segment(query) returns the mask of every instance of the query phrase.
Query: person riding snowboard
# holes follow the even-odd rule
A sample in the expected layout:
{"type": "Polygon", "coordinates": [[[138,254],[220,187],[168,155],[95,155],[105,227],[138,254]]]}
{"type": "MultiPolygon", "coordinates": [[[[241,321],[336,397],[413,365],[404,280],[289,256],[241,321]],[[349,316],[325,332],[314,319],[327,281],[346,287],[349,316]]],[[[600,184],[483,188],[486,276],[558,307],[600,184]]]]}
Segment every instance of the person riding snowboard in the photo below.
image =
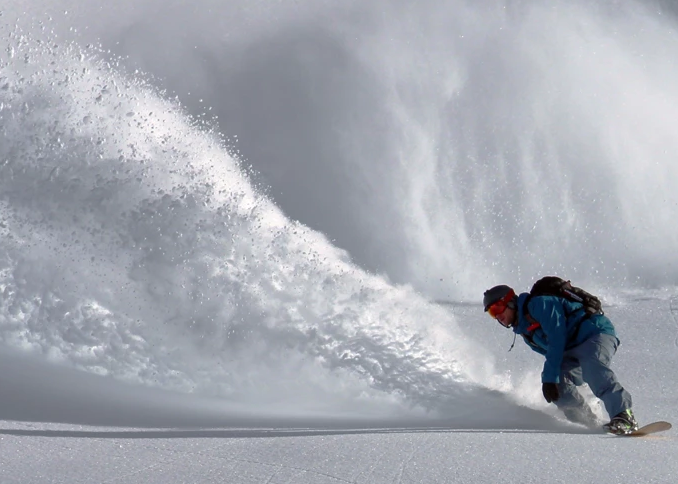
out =
{"type": "Polygon", "coordinates": [[[611,320],[602,314],[588,314],[581,303],[551,295],[532,296],[528,293],[516,295],[513,289],[506,285],[498,285],[486,291],[483,298],[484,311],[506,328],[512,329],[515,334],[520,335],[531,349],[545,356],[545,360],[541,377],[543,396],[548,403],[554,403],[570,421],[591,426],[597,421],[595,415],[576,387],[587,383],[595,396],[602,401],[611,419],[604,427],[607,431],[618,434],[627,434],[639,428],[632,411],[632,397],[619,383],[615,374],[610,368],[611,359],[620,343],[611,320]]]}

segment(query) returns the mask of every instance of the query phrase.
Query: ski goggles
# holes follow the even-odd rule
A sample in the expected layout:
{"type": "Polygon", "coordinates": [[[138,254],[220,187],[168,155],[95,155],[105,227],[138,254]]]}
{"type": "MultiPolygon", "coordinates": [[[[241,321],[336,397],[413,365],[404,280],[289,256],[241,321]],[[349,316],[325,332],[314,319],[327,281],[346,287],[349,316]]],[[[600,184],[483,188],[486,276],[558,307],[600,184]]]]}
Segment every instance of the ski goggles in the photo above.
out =
{"type": "Polygon", "coordinates": [[[509,291],[505,296],[494,303],[487,308],[487,312],[493,319],[497,319],[497,317],[504,313],[508,306],[515,296],[514,290],[509,291]]]}
{"type": "Polygon", "coordinates": [[[508,307],[508,303],[503,301],[504,300],[499,300],[499,301],[490,306],[487,310],[487,313],[494,319],[503,314],[507,307],[508,307]]]}

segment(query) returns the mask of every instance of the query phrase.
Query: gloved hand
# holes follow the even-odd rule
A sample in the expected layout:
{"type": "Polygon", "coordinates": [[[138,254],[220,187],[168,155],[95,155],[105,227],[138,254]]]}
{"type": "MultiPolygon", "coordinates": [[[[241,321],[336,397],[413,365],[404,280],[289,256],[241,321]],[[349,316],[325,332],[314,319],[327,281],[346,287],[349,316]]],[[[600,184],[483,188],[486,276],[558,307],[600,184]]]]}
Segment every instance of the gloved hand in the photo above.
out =
{"type": "Polygon", "coordinates": [[[542,383],[542,392],[545,399],[548,403],[555,402],[559,399],[559,393],[558,388],[556,383],[542,383]]]}

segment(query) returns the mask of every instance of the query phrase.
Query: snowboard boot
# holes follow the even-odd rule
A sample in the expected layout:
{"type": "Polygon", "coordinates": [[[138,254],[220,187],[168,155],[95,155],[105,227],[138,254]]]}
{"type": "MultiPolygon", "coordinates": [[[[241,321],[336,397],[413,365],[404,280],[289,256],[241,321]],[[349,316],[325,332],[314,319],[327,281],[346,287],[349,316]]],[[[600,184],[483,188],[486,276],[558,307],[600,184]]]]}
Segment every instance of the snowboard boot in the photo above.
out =
{"type": "Polygon", "coordinates": [[[626,409],[612,418],[611,421],[603,426],[606,431],[618,435],[623,435],[631,433],[638,429],[638,424],[631,409],[626,409]]]}

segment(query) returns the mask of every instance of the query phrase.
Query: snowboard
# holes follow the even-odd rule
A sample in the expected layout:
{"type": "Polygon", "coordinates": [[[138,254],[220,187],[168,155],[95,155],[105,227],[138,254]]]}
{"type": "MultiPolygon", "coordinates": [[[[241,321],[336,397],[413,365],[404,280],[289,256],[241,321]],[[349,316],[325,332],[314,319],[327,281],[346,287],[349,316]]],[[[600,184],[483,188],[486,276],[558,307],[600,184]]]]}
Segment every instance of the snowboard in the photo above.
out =
{"type": "Polygon", "coordinates": [[[607,432],[620,437],[640,437],[645,436],[656,433],[666,431],[672,428],[672,424],[668,422],[664,421],[658,421],[643,426],[635,431],[628,434],[622,434],[620,435],[609,432],[607,432]]]}

